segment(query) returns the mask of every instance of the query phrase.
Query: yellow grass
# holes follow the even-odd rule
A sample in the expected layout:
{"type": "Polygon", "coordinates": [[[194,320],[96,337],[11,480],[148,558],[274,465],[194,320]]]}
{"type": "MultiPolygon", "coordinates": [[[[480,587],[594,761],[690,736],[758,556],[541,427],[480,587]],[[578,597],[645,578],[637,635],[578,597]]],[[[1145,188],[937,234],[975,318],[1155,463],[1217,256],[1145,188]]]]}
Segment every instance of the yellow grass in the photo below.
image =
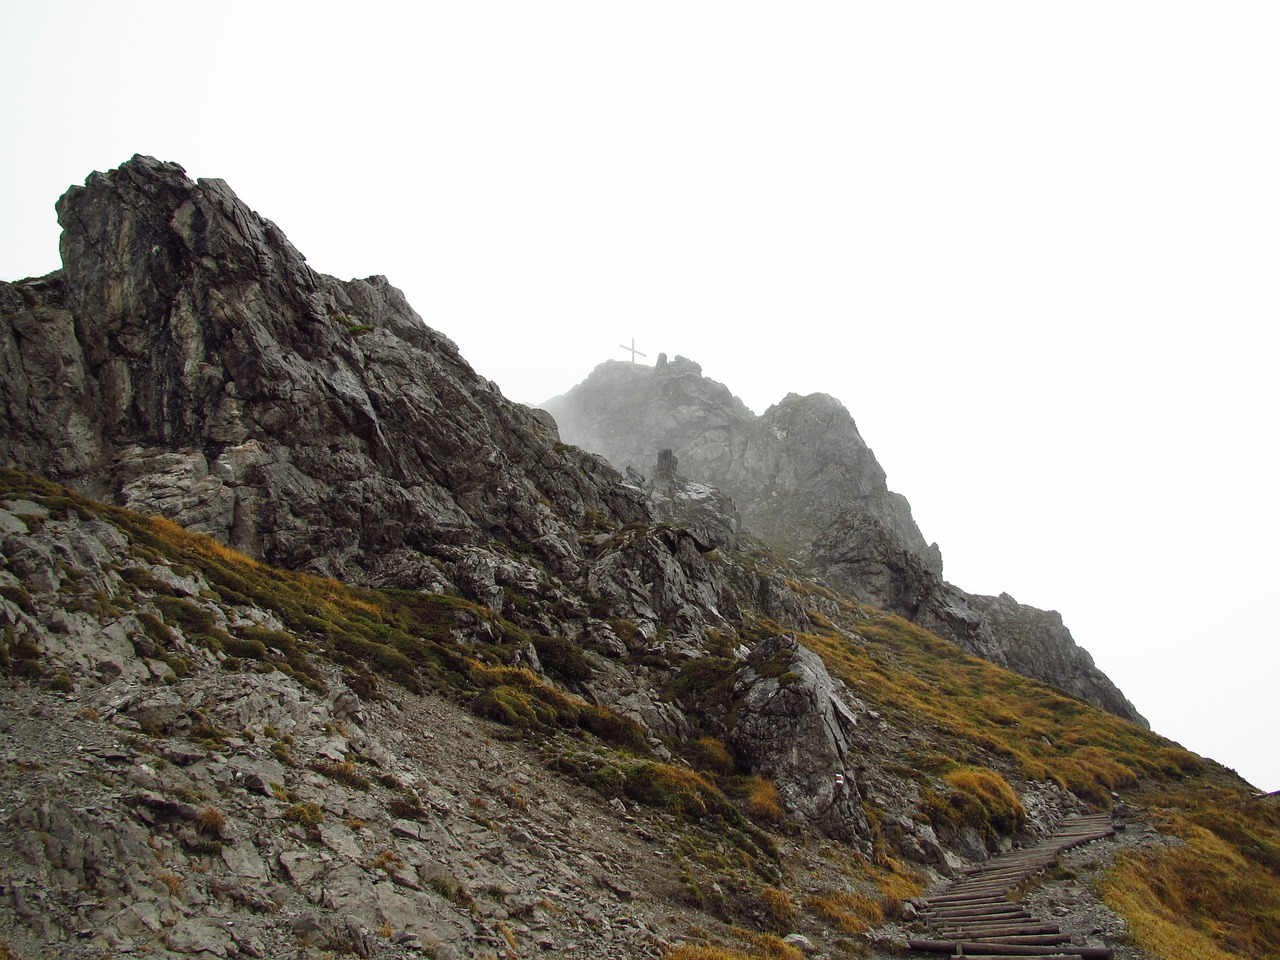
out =
{"type": "Polygon", "coordinates": [[[880,903],[870,897],[849,891],[830,890],[806,899],[805,906],[811,913],[835,925],[848,934],[860,935],[884,922],[884,912],[880,903]]]}
{"type": "Polygon", "coordinates": [[[789,896],[786,891],[772,887],[764,887],[760,892],[761,899],[775,924],[780,927],[788,926],[793,922],[795,911],[789,896]]]}
{"type": "Polygon", "coordinates": [[[1003,833],[1010,832],[1020,827],[1026,820],[1025,811],[1016,793],[1000,773],[986,768],[966,767],[943,775],[942,780],[951,788],[968,799],[973,810],[971,815],[981,821],[976,826],[990,826],[1003,833]]]}
{"type": "Polygon", "coordinates": [[[722,740],[708,736],[704,736],[695,741],[691,750],[693,762],[707,770],[722,775],[731,775],[735,768],[735,761],[722,740]]]}
{"type": "Polygon", "coordinates": [[[880,891],[884,912],[895,915],[905,902],[923,894],[927,886],[927,879],[922,875],[904,868],[899,862],[886,856],[881,858],[882,871],[876,879],[880,891]]]}
{"type": "Polygon", "coordinates": [[[1185,841],[1182,845],[1160,848],[1138,848],[1123,852],[1099,885],[1106,901],[1127,920],[1137,944],[1164,960],[1220,960],[1227,957],[1271,960],[1280,954],[1280,877],[1276,869],[1280,846],[1280,811],[1266,801],[1227,796],[1220,790],[1189,788],[1174,796],[1185,808],[1161,812],[1160,829],[1185,841]]]}
{"type": "Polygon", "coordinates": [[[784,817],[779,792],[772,781],[757,777],[750,778],[746,802],[747,811],[753,818],[775,824],[781,823],[784,817]]]}

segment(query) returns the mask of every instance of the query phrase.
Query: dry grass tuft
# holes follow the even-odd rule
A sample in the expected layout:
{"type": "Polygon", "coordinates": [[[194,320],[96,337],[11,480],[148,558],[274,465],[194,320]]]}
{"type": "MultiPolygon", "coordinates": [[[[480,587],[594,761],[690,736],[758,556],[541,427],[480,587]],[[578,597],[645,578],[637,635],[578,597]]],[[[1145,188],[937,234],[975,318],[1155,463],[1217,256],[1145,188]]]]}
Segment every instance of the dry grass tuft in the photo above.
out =
{"type": "Polygon", "coordinates": [[[172,872],[164,871],[160,871],[155,874],[155,878],[164,886],[170,896],[176,898],[181,896],[183,890],[183,886],[181,878],[172,872]]]}
{"type": "Polygon", "coordinates": [[[225,834],[227,823],[225,816],[218,808],[210,806],[205,806],[199,812],[196,819],[196,826],[199,833],[206,836],[217,838],[222,838],[225,834]]]}
{"type": "Polygon", "coordinates": [[[795,909],[786,891],[767,886],[760,891],[760,898],[777,928],[789,927],[795,919],[795,909]]]}
{"type": "Polygon", "coordinates": [[[848,934],[861,935],[884,922],[884,910],[876,900],[861,894],[848,891],[832,890],[806,899],[805,906],[811,913],[833,924],[848,934]]]}
{"type": "Polygon", "coordinates": [[[732,775],[736,766],[735,760],[721,739],[705,736],[695,741],[689,748],[689,759],[698,767],[722,776],[732,775]]]}
{"type": "Polygon", "coordinates": [[[775,960],[775,956],[754,952],[745,952],[740,950],[716,946],[704,945],[685,945],[668,950],[663,953],[663,960],[775,960]]]}
{"type": "Polygon", "coordinates": [[[752,949],[752,955],[762,957],[766,960],[801,960],[802,954],[800,950],[786,943],[776,935],[768,933],[760,933],[735,927],[731,931],[732,935],[737,939],[749,945],[752,949]]]}
{"type": "Polygon", "coordinates": [[[393,850],[388,849],[381,852],[370,864],[370,869],[375,870],[382,870],[389,873],[399,869],[405,865],[405,861],[393,850]]]}
{"type": "Polygon", "coordinates": [[[747,813],[755,819],[777,825],[783,821],[784,815],[781,805],[781,797],[773,781],[753,776],[749,783],[746,802],[747,813]]]}
{"type": "Polygon", "coordinates": [[[922,875],[903,867],[898,861],[886,856],[880,860],[883,871],[876,878],[882,900],[882,904],[885,914],[896,915],[904,903],[923,894],[927,886],[927,879],[922,875]]]}

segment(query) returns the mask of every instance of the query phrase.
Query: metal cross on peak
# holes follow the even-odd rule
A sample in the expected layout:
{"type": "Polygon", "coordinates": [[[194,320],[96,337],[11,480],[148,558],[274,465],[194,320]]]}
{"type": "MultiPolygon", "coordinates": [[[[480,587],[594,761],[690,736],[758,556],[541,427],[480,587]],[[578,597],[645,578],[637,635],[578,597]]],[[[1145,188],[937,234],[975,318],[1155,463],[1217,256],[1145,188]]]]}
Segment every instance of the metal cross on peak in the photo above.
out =
{"type": "Polygon", "coordinates": [[[639,351],[635,348],[635,342],[633,337],[630,346],[620,345],[621,349],[631,352],[631,362],[635,363],[636,356],[647,357],[647,354],[639,351]]]}

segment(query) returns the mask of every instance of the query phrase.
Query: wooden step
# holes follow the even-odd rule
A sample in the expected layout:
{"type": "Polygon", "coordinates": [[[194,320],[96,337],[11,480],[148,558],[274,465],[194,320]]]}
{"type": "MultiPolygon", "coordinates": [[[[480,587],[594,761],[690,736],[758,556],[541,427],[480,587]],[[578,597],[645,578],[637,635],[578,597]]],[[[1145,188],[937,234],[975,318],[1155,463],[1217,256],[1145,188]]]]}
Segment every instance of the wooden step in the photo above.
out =
{"type": "Polygon", "coordinates": [[[1065,956],[1087,960],[1112,960],[1114,953],[1112,949],[1104,947],[1041,946],[991,943],[983,941],[929,940],[912,939],[907,942],[910,949],[931,952],[963,955],[968,957],[979,956],[1006,957],[1042,957],[1065,956]]]}
{"type": "Polygon", "coordinates": [[[980,940],[987,942],[986,938],[1000,939],[1006,936],[1047,935],[1060,933],[1060,929],[1057,925],[1049,923],[1030,923],[998,927],[994,926],[973,926],[939,931],[939,935],[954,940],[980,940]]]}
{"type": "Polygon", "coordinates": [[[1013,917],[1028,916],[1024,907],[1016,904],[999,905],[995,904],[981,904],[944,911],[930,911],[923,916],[927,921],[939,923],[952,923],[969,919],[997,919],[1003,917],[1013,917]]]}

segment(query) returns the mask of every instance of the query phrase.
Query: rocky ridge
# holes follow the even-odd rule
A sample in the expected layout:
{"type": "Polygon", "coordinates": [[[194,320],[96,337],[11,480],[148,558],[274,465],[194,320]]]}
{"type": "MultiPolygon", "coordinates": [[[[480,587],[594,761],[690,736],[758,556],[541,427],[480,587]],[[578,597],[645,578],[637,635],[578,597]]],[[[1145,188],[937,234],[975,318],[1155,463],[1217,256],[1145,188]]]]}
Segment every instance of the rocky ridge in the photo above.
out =
{"type": "Polygon", "coordinates": [[[757,418],[726,386],[703,376],[699,364],[678,355],[673,361],[662,354],[654,367],[608,360],[570,392],[541,405],[554,416],[564,439],[599,454],[620,470],[650,471],[663,450],[671,449],[687,476],[716,486],[733,499],[748,529],[781,552],[807,559],[811,542],[839,515],[850,512],[874,518],[928,568],[941,572],[941,556],[936,545],[928,545],[916,526],[905,498],[887,489],[885,474],[842,404],[827,395],[790,395],[757,418]]]}
{"type": "Polygon", "coordinates": [[[1052,685],[1125,718],[1146,724],[1134,706],[1077,644],[1057,614],[1019,605],[1016,617],[1000,602],[973,596],[945,581],[939,545],[926,543],[914,521],[906,498],[888,489],[886,475],[846,409],[831,396],[790,394],[758,418],[724,385],[703,376],[699,364],[681,356],[669,361],[664,353],[653,367],[618,360],[601,363],[582,384],[542,405],[555,417],[563,438],[599,454],[621,469],[644,473],[662,456],[673,457],[690,478],[724,491],[741,511],[744,527],[771,548],[809,565],[827,580],[866,603],[899,614],[955,642],[976,655],[1052,685]]]}
{"type": "Polygon", "coordinates": [[[727,502],[672,457],[646,482],[560,441],[549,418],[505,400],[381,278],[344,282],[313,273],[276,227],[244,207],[221,181],[189,182],[179,167],[140,156],[62,199],[64,270],[0,287],[0,459],[29,473],[0,470],[0,847],[0,945],[24,957],[144,953],[158,957],[487,956],[539,951],[617,957],[680,957],[679,943],[734,943],[793,960],[801,936],[821,955],[858,953],[862,932],[933,880],[1045,831],[1128,777],[1186,775],[1207,765],[1158,737],[983,663],[753,546],[727,502]],[[1115,744],[1126,767],[1097,766],[1096,740],[1115,744]],[[1005,719],[986,725],[996,688],[1005,719]]]}
{"type": "Polygon", "coordinates": [[[577,574],[577,528],[589,512],[626,522],[645,518],[644,498],[580,450],[558,443],[547,419],[510,401],[466,364],[451,341],[427,326],[383,276],[343,282],[313,272],[276,226],[248,209],[221,180],[189,181],[177,165],[137,156],[114,172],[93,175],[58,201],[64,269],[45,278],[0,286],[5,335],[0,345],[0,395],[10,419],[0,438],[0,461],[58,479],[101,499],[164,515],[274,564],[370,583],[425,586],[442,580],[430,557],[454,570],[468,568],[470,549],[489,540],[518,541],[554,571],[577,574]]]}

